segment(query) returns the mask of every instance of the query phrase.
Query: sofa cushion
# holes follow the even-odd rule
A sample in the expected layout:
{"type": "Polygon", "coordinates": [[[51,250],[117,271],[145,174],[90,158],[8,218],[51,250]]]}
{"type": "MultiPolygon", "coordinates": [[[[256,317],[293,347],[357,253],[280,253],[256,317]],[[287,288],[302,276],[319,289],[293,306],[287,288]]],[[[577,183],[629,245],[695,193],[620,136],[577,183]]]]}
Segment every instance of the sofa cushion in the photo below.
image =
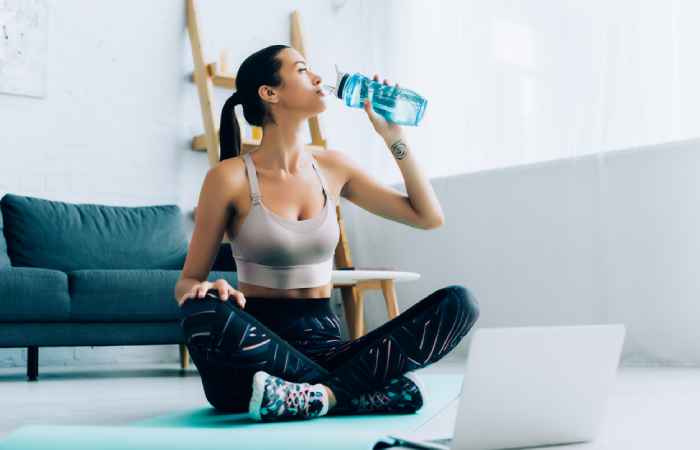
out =
{"type": "Polygon", "coordinates": [[[137,206],[133,207],[92,204],[75,204],[7,193],[0,202],[3,216],[9,257],[13,266],[40,267],[61,270],[65,272],[84,269],[182,269],[188,245],[184,224],[184,217],[178,205],[137,206]]]}
{"type": "MultiPolygon", "coordinates": [[[[174,344],[185,342],[179,321],[166,321],[164,322],[135,323],[79,322],[20,323],[4,323],[0,335],[0,347],[51,346],[106,346],[174,344]]],[[[2,440],[0,448],[8,448],[2,440]]]]}
{"type": "Polygon", "coordinates": [[[3,229],[3,218],[0,212],[0,269],[2,269],[11,266],[10,260],[7,251],[7,247],[3,229]]]}
{"type": "MultiPolygon", "coordinates": [[[[174,289],[181,271],[175,270],[104,270],[96,269],[72,271],[68,273],[71,302],[71,319],[80,322],[139,322],[179,320],[179,310],[174,294],[174,289]]],[[[209,282],[222,277],[234,287],[238,286],[236,273],[212,271],[208,278],[209,282]]]]}
{"type": "Polygon", "coordinates": [[[70,316],[70,300],[68,292],[68,279],[65,273],[60,271],[40,268],[12,267],[0,270],[0,322],[55,322],[68,320],[70,316]]]}

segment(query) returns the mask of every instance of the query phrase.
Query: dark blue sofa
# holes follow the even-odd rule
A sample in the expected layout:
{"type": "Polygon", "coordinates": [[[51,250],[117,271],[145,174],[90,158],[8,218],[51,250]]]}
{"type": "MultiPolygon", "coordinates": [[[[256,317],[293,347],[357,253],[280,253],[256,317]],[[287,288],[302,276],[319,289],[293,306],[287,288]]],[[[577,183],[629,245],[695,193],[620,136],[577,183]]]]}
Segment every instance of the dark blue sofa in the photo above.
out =
{"type": "MultiPolygon", "coordinates": [[[[38,378],[38,348],[48,346],[92,346],[180,344],[181,368],[188,367],[188,357],[179,325],[177,304],[174,295],[174,288],[182,269],[189,245],[184,226],[185,217],[177,205],[165,205],[130,207],[89,204],[75,204],[6,193],[0,202],[0,347],[28,347],[27,377],[32,381],[38,378]]],[[[235,265],[228,245],[222,244],[208,280],[224,278],[233,286],[237,286],[235,265]]]]}

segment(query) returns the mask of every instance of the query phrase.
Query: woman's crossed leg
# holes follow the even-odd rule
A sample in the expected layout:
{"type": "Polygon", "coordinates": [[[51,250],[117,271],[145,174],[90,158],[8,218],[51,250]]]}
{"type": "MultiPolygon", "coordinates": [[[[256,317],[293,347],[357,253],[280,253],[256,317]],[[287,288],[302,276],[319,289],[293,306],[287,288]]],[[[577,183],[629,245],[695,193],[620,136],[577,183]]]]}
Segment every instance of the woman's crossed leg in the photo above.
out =
{"type": "MultiPolygon", "coordinates": [[[[278,385],[267,387],[279,390],[283,382],[274,377],[294,383],[306,383],[328,387],[336,399],[335,414],[358,412],[357,399],[373,392],[383,395],[402,382],[411,385],[403,375],[438,361],[455,347],[473,326],[479,315],[478,302],[467,289],[459,285],[452,285],[437,290],[412,306],[398,316],[365,335],[352,341],[343,341],[338,338],[331,340],[323,351],[304,354],[304,347],[297,348],[259,320],[230,301],[222,302],[215,291],[210,291],[204,299],[190,299],[181,306],[183,332],[193,361],[200,373],[206,397],[215,408],[231,412],[242,412],[249,408],[254,391],[252,382],[256,373],[264,370],[278,385]]],[[[307,399],[295,398],[288,405],[296,406],[307,399]]]]}

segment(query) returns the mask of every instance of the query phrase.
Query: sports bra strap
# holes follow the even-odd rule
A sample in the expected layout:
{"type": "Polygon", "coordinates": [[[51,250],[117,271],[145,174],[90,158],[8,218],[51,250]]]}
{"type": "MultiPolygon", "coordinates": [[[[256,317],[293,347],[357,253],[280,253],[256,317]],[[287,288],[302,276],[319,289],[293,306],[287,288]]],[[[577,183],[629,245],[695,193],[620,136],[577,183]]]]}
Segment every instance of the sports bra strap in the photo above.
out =
{"type": "Polygon", "coordinates": [[[261,194],[260,193],[256,170],[254,164],[252,160],[249,152],[243,155],[243,158],[246,165],[248,175],[248,179],[251,193],[251,199],[254,204],[260,203],[261,194]]]}
{"type": "MultiPolygon", "coordinates": [[[[254,204],[260,203],[261,196],[255,167],[251,157],[250,152],[243,154],[243,158],[247,169],[249,183],[251,194],[251,199],[254,204]]],[[[315,158],[311,155],[311,162],[314,170],[319,178],[323,190],[326,195],[329,195],[326,182],[324,177],[317,165],[315,158]]]]}
{"type": "Polygon", "coordinates": [[[320,170],[318,169],[315,158],[311,156],[312,165],[321,182],[322,188],[326,194],[327,195],[328,195],[328,191],[326,182],[324,177],[320,170]]]}

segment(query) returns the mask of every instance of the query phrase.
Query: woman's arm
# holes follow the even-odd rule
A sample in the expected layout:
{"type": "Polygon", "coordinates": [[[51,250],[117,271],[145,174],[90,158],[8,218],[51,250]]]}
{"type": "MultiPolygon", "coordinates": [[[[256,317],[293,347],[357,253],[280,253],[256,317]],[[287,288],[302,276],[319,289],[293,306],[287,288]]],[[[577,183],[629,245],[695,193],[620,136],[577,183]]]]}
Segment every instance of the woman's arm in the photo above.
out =
{"type": "MultiPolygon", "coordinates": [[[[383,139],[392,152],[404,179],[408,196],[382,185],[370,177],[348,157],[336,151],[335,156],[341,160],[346,168],[346,181],[340,194],[361,207],[373,213],[389,219],[422,229],[431,229],[441,226],[444,222],[444,216],[440,204],[430,183],[423,173],[409,147],[402,129],[399,125],[388,122],[372,109],[371,103],[367,100],[363,106],[374,129],[383,139]]],[[[373,78],[377,82],[379,78],[376,73],[373,78]]],[[[385,79],[384,84],[389,86],[389,81],[385,79]]]]}
{"type": "Polygon", "coordinates": [[[440,226],[444,223],[444,215],[441,206],[429,180],[424,174],[415,157],[404,136],[400,135],[399,137],[388,136],[384,138],[386,144],[391,150],[402,174],[410,202],[413,208],[417,213],[427,224],[428,229],[436,228],[440,226]]]}
{"type": "Polygon", "coordinates": [[[442,210],[428,179],[425,177],[409,148],[405,157],[397,162],[404,178],[408,196],[388,186],[382,184],[369,175],[347,155],[337,150],[328,150],[340,163],[346,175],[341,195],[362,208],[381,217],[421,229],[432,229],[438,227],[444,223],[442,210]]]}
{"type": "Polygon", "coordinates": [[[195,225],[184,265],[175,288],[175,297],[177,301],[196,284],[206,280],[216,257],[227,224],[233,212],[233,195],[236,191],[236,177],[230,175],[230,167],[224,167],[221,163],[207,171],[200,193],[195,220],[195,225]]]}

